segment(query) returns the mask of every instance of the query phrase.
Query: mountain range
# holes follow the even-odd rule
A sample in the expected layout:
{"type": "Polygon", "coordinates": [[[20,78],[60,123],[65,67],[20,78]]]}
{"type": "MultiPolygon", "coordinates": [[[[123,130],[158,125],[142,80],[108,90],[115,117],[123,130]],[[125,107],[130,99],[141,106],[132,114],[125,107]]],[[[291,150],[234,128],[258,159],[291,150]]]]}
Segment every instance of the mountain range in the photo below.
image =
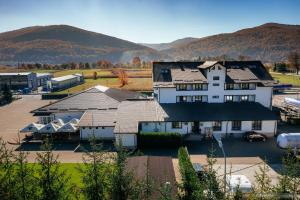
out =
{"type": "Polygon", "coordinates": [[[192,38],[188,37],[168,43],[154,44],[139,44],[102,34],[89,31],[66,25],[36,26],[0,33],[0,62],[5,63],[28,62],[53,63],[74,62],[94,62],[101,59],[106,59],[115,63],[120,62],[130,62],[134,56],[138,56],[143,60],[147,61],[158,60],[191,60],[199,58],[220,56],[225,55],[236,60],[241,55],[254,60],[261,60],[265,62],[283,61],[287,59],[288,54],[292,51],[300,52],[300,25],[291,25],[272,23],[268,23],[256,27],[244,29],[231,33],[220,34],[201,38],[192,38]]]}

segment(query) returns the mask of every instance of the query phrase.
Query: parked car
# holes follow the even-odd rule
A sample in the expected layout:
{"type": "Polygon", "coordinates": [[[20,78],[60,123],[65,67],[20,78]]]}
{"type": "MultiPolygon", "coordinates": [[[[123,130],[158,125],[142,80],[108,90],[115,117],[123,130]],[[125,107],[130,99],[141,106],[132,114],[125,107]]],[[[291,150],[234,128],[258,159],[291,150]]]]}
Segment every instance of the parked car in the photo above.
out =
{"type": "Polygon", "coordinates": [[[244,136],[244,139],[247,141],[251,142],[260,141],[265,142],[267,139],[268,138],[264,135],[260,133],[258,133],[254,131],[248,131],[250,132],[246,132],[244,136]]]}

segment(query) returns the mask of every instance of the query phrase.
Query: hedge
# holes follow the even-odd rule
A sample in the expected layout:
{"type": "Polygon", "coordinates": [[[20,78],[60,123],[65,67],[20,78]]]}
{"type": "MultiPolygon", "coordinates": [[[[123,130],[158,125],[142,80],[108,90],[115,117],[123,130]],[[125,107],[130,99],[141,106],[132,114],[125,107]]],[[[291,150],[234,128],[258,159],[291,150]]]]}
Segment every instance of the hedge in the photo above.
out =
{"type": "Polygon", "coordinates": [[[187,151],[185,147],[180,147],[178,151],[178,154],[179,168],[182,179],[182,185],[183,195],[182,199],[189,200],[199,199],[203,199],[203,187],[200,182],[194,169],[187,151]]]}
{"type": "Polygon", "coordinates": [[[183,138],[179,133],[163,132],[140,132],[142,133],[138,134],[138,146],[141,147],[177,147],[181,146],[183,142],[183,138]]]}

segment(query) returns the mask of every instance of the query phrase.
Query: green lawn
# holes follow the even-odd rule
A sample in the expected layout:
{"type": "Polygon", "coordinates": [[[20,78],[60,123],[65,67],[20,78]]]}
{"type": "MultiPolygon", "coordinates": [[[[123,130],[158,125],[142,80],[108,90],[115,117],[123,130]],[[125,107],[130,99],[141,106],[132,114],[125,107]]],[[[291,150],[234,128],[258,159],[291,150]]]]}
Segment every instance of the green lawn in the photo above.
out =
{"type": "MultiPolygon", "coordinates": [[[[61,165],[60,170],[64,170],[66,171],[66,175],[69,176],[70,176],[70,184],[75,184],[79,186],[79,187],[82,186],[81,175],[77,169],[79,167],[81,167],[85,164],[81,163],[62,163],[61,162],[60,167],[61,165]]],[[[30,165],[34,166],[35,169],[36,167],[37,169],[38,165],[34,163],[30,163],[30,165]]]]}
{"type": "Polygon", "coordinates": [[[285,74],[271,73],[271,74],[274,79],[274,80],[278,80],[281,83],[289,84],[293,84],[295,86],[300,87],[300,76],[290,75],[285,74]]]}

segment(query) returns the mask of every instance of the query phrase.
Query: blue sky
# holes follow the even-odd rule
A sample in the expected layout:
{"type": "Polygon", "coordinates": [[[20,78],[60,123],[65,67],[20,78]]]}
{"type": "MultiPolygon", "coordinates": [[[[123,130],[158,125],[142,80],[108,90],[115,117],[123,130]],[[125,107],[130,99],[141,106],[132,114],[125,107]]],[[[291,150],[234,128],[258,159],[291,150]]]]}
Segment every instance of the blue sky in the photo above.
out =
{"type": "Polygon", "coordinates": [[[168,42],[185,37],[202,37],[220,33],[233,32],[240,29],[260,25],[269,22],[273,22],[291,24],[300,24],[300,0],[47,0],[0,0],[0,32],[7,31],[29,26],[40,25],[66,24],[101,33],[136,42],[157,43],[168,42]]]}

